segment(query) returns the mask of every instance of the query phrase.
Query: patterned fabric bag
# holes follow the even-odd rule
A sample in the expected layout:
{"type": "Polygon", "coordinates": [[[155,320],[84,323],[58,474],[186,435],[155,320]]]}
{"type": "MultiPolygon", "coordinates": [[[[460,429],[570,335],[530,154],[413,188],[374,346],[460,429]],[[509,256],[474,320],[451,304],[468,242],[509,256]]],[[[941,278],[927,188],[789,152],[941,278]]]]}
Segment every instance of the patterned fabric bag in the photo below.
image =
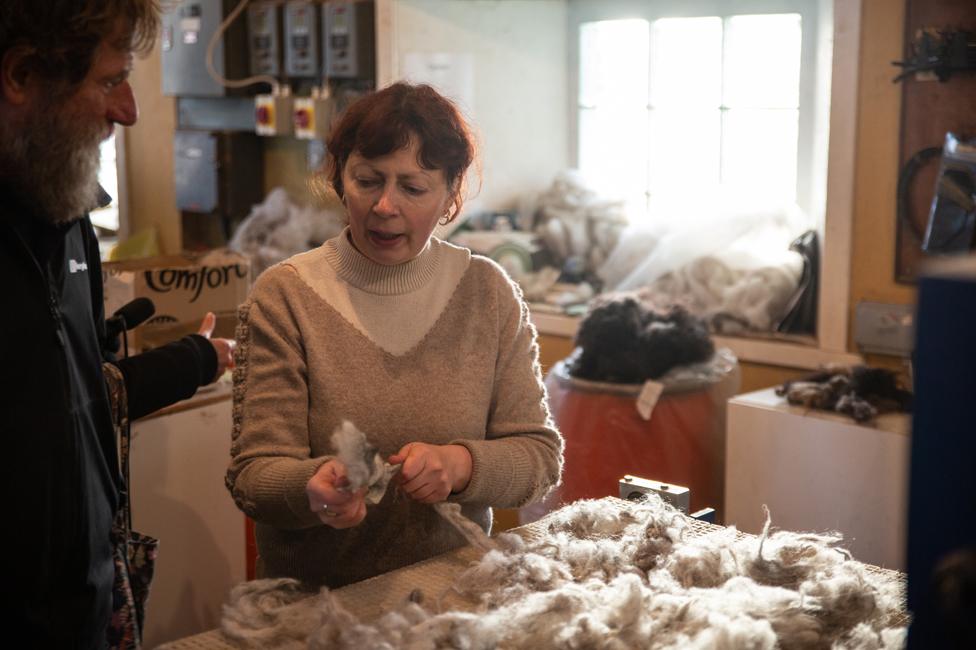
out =
{"type": "Polygon", "coordinates": [[[120,497],[121,506],[116,515],[112,532],[113,556],[115,567],[115,578],[113,588],[113,611],[107,632],[108,647],[113,650],[140,650],[146,606],[158,551],[158,539],[133,531],[131,525],[131,504],[129,492],[129,455],[130,431],[127,410],[127,398],[124,381],[121,372],[115,365],[105,363],[103,367],[112,407],[113,422],[119,442],[120,468],[124,478],[124,488],[120,497]]]}

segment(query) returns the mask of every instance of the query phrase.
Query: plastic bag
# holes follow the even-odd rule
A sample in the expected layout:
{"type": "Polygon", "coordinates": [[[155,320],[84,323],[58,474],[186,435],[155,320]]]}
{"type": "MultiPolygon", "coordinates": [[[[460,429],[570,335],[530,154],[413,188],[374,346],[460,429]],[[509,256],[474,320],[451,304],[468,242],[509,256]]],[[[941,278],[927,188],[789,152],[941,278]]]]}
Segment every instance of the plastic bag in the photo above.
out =
{"type": "Polygon", "coordinates": [[[609,290],[639,290],[642,298],[656,304],[678,303],[711,322],[713,330],[730,333],[740,329],[768,331],[781,319],[800,281],[804,266],[803,256],[790,248],[791,242],[809,227],[809,219],[795,206],[747,207],[739,201],[716,198],[705,203],[659,205],[652,213],[651,223],[628,227],[598,274],[609,290]]]}

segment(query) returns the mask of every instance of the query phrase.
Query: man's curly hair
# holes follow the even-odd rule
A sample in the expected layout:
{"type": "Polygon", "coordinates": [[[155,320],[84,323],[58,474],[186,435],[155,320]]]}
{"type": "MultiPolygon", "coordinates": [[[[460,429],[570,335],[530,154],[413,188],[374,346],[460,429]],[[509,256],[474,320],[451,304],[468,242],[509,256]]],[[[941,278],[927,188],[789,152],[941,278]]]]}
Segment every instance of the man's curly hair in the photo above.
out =
{"type": "Polygon", "coordinates": [[[20,47],[27,48],[29,52],[27,63],[29,71],[59,85],[70,88],[81,82],[92,66],[95,52],[101,40],[116,35],[116,27],[121,23],[123,31],[115,46],[143,53],[152,48],[159,30],[161,5],[160,0],[3,0],[0,10],[0,60],[13,48],[20,47]]]}

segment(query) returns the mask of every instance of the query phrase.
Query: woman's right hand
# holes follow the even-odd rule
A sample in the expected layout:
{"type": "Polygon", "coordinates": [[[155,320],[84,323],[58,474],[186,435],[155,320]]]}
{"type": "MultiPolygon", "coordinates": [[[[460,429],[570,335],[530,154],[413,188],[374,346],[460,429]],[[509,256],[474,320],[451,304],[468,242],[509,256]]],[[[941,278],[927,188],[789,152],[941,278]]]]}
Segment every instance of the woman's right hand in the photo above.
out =
{"type": "Polygon", "coordinates": [[[355,492],[345,489],[348,484],[344,465],[336,460],[330,460],[321,466],[308,482],[306,488],[310,510],[315,513],[323,523],[337,529],[351,528],[362,522],[366,514],[365,495],[367,491],[365,487],[355,492]]]}

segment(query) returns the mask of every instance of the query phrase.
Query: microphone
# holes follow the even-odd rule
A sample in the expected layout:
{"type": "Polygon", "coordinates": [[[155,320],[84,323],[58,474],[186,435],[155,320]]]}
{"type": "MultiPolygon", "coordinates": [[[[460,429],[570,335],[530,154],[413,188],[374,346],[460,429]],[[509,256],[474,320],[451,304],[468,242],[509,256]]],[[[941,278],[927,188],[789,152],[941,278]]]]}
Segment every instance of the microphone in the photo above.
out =
{"type": "Polygon", "coordinates": [[[106,340],[111,341],[124,331],[132,329],[141,324],[152,316],[155,312],[155,304],[147,297],[138,297],[119,308],[110,318],[106,319],[106,340]]]}

